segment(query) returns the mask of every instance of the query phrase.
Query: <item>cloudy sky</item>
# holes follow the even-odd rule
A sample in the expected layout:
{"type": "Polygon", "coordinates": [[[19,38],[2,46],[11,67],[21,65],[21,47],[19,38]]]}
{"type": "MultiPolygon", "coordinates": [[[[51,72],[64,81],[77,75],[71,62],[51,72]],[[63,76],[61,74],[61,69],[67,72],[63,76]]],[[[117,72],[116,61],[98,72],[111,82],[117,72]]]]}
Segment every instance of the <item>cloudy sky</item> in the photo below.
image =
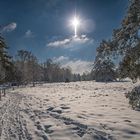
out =
{"type": "Polygon", "coordinates": [[[126,12],[128,0],[0,0],[0,31],[3,37],[4,36],[8,46],[10,47],[9,51],[11,55],[15,55],[17,50],[24,49],[31,51],[37,56],[40,62],[42,62],[47,59],[50,58],[59,63],[63,66],[71,66],[74,72],[79,72],[88,71],[92,66],[96,53],[96,49],[99,43],[102,39],[106,39],[111,37],[113,29],[119,27],[120,23],[126,12]],[[75,10],[77,15],[80,20],[80,25],[78,28],[78,35],[76,39],[74,36],[74,30],[70,23],[73,18],[75,14],[75,10]]]}

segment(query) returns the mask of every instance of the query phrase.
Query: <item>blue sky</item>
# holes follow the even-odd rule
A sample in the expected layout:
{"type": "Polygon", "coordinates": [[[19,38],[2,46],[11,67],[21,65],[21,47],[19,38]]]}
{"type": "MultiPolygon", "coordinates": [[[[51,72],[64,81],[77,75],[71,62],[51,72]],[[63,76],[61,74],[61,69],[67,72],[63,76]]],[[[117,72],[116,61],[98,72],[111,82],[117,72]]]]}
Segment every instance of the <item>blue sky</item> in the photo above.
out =
{"type": "Polygon", "coordinates": [[[96,53],[96,49],[99,43],[102,39],[106,39],[111,37],[113,28],[118,28],[126,12],[127,8],[128,0],[0,0],[0,21],[1,29],[0,29],[2,36],[4,36],[8,46],[9,46],[9,51],[11,55],[15,55],[17,50],[24,49],[31,51],[37,56],[40,62],[42,62],[48,58],[50,58],[64,66],[71,66],[74,72],[79,72],[88,71],[93,63],[96,53]],[[69,22],[73,17],[75,13],[75,8],[78,17],[81,21],[78,30],[78,37],[76,38],[73,37],[74,33],[73,28],[69,24],[69,22]]]}

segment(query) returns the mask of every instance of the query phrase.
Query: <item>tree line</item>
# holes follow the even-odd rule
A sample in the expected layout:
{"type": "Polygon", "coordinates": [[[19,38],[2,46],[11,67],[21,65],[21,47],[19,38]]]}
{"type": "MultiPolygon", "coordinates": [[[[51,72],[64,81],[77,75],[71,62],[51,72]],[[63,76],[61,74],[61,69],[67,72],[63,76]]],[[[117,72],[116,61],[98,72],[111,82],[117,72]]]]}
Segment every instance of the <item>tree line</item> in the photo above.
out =
{"type": "Polygon", "coordinates": [[[14,59],[13,58],[9,56],[7,47],[5,41],[1,36],[0,38],[0,84],[9,82],[13,84],[14,85],[19,85],[32,83],[34,85],[33,86],[38,82],[50,82],[48,83],[55,82],[69,82],[73,81],[73,82],[77,81],[86,80],[91,80],[91,78],[89,75],[89,73],[83,73],[83,75],[77,74],[72,73],[71,67],[63,68],[57,63],[54,63],[51,59],[47,59],[45,62],[41,63],[39,63],[38,59],[32,52],[25,50],[21,50],[17,51],[17,53],[14,59]]]}

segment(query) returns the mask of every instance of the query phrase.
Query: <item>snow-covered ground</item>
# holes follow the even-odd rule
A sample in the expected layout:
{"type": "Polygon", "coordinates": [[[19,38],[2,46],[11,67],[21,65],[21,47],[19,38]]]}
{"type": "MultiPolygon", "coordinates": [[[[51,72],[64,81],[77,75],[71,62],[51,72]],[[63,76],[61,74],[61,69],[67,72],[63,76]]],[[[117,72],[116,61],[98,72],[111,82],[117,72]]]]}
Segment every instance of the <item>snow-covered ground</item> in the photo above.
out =
{"type": "Polygon", "coordinates": [[[132,89],[135,86],[130,82],[116,82],[105,84],[107,83],[85,82],[75,82],[71,83],[62,83],[46,84],[34,87],[21,88],[9,91],[7,95],[0,102],[0,139],[3,140],[116,140],[126,140],[131,139],[136,140],[140,140],[140,112],[132,110],[128,103],[128,101],[125,97],[124,93],[132,89]]]}

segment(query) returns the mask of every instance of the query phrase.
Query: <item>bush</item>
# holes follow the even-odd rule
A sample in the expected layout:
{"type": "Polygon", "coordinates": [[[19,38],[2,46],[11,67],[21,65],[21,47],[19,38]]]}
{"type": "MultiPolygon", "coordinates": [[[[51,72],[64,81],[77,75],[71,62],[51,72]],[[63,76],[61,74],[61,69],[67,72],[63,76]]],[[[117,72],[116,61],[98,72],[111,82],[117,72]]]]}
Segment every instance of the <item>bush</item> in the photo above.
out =
{"type": "Polygon", "coordinates": [[[132,90],[132,91],[127,93],[126,96],[129,100],[129,103],[132,107],[134,109],[140,110],[140,86],[138,86],[133,89],[132,90]]]}

